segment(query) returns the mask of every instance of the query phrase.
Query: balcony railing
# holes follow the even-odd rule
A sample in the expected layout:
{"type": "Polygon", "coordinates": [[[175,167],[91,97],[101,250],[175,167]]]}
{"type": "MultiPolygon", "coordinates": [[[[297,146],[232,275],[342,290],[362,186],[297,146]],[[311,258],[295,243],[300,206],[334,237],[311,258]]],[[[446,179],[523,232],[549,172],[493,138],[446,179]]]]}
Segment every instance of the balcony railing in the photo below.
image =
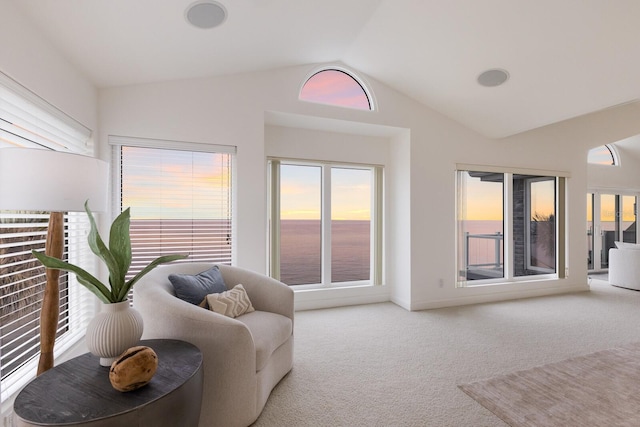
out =
{"type": "Polygon", "coordinates": [[[503,261],[502,252],[504,236],[501,232],[489,234],[473,234],[465,232],[463,243],[464,245],[463,251],[465,259],[466,275],[467,280],[473,280],[502,277],[503,275],[503,261]],[[475,259],[471,259],[473,254],[475,259]]]}

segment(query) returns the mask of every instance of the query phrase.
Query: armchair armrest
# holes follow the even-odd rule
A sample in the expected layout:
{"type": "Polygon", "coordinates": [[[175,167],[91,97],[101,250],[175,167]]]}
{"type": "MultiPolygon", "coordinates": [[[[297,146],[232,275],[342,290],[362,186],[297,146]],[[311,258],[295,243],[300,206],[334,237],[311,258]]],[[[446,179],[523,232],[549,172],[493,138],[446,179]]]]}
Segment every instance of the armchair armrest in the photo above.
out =
{"type": "Polygon", "coordinates": [[[290,287],[274,279],[249,270],[223,265],[219,265],[220,270],[227,286],[230,289],[238,284],[242,284],[248,294],[253,306],[257,310],[270,312],[280,314],[289,318],[293,321],[294,315],[294,292],[290,287]]]}

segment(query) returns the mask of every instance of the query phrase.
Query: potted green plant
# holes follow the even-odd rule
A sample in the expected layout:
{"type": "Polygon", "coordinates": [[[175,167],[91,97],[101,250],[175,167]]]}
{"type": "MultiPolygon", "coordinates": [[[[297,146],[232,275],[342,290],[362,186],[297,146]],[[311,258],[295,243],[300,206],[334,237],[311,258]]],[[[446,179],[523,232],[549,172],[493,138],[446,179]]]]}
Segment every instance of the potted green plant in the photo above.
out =
{"type": "Polygon", "coordinates": [[[110,228],[109,247],[105,244],[98,231],[95,219],[88,205],[88,200],[85,204],[85,210],[90,221],[91,230],[88,236],[88,243],[91,251],[103,261],[109,271],[109,285],[105,284],[93,275],[80,267],[33,250],[33,255],[47,268],[62,270],[74,273],[79,283],[83,285],[103,302],[102,310],[90,323],[87,329],[86,340],[89,350],[94,354],[101,357],[101,365],[107,366],[125,350],[137,343],[141,339],[143,326],[142,319],[138,312],[130,306],[128,298],[129,292],[137,281],[160,264],[186,258],[188,255],[167,255],[156,258],[131,279],[125,280],[132,261],[130,231],[130,208],[126,209],[115,219],[110,228]]]}
{"type": "Polygon", "coordinates": [[[130,208],[126,209],[115,219],[110,228],[109,247],[105,244],[98,231],[94,217],[86,201],[85,210],[90,221],[91,230],[88,236],[88,243],[90,248],[105,264],[109,273],[109,286],[105,285],[97,278],[82,268],[54,257],[50,257],[41,252],[32,251],[34,256],[47,268],[57,269],[75,273],[79,282],[99,298],[103,302],[108,304],[126,301],[129,291],[138,280],[157,266],[164,263],[186,258],[188,255],[168,255],[159,257],[154,260],[141,271],[128,281],[125,278],[132,260],[130,233],[130,208]]]}

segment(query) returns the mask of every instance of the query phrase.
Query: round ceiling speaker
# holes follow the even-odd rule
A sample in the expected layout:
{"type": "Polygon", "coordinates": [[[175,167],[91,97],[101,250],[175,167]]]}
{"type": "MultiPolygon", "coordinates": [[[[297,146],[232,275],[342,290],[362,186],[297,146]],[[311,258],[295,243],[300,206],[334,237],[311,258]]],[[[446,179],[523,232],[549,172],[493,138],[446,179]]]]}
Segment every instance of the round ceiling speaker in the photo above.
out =
{"type": "Polygon", "coordinates": [[[205,0],[201,1],[198,1],[192,4],[186,9],[185,16],[188,22],[197,28],[206,29],[214,28],[222,24],[226,20],[227,12],[224,6],[218,2],[205,0]]]}
{"type": "Polygon", "coordinates": [[[490,69],[480,74],[477,79],[478,83],[483,86],[488,87],[493,87],[498,86],[506,82],[509,78],[509,74],[506,70],[498,69],[490,69]]]}

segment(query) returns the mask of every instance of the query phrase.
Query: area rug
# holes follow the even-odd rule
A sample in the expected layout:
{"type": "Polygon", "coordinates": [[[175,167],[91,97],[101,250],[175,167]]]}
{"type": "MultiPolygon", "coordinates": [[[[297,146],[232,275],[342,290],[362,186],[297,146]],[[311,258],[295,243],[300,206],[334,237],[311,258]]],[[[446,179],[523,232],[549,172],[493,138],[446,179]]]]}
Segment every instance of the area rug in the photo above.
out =
{"type": "Polygon", "coordinates": [[[512,427],[581,426],[640,426],[640,343],[634,343],[620,347],[606,350],[484,380],[458,386],[466,393],[512,427]]]}

